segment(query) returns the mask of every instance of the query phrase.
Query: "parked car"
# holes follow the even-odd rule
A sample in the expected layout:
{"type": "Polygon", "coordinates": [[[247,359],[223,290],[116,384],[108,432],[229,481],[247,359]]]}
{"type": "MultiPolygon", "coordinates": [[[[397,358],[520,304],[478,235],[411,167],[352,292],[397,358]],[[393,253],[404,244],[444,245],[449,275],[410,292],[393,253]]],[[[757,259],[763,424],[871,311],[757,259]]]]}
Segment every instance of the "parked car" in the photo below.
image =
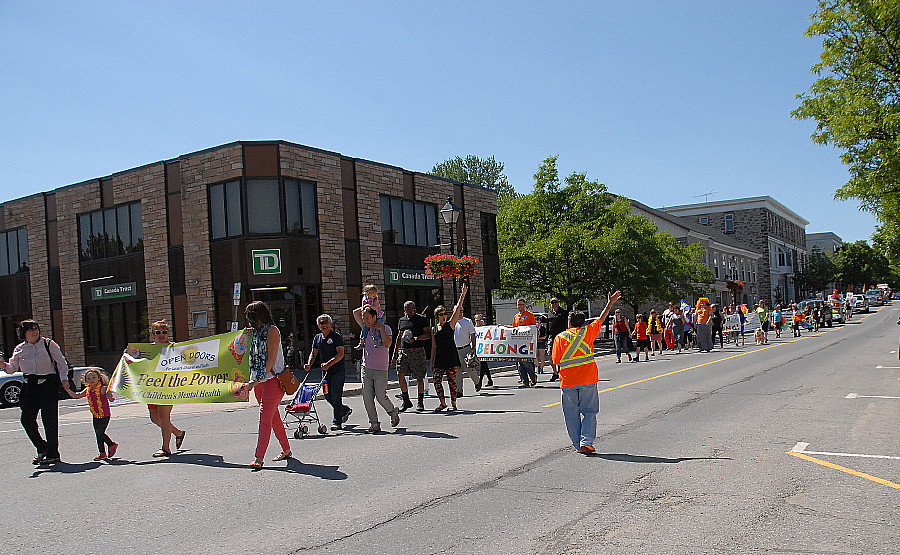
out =
{"type": "Polygon", "coordinates": [[[835,320],[840,320],[834,313],[830,305],[819,299],[807,299],[809,300],[800,301],[797,305],[800,310],[808,313],[809,305],[820,306],[825,312],[824,316],[825,326],[828,327],[832,327],[835,320]]]}
{"type": "MultiPolygon", "coordinates": [[[[24,380],[23,372],[17,372],[12,374],[8,374],[0,372],[0,405],[7,407],[14,407],[19,405],[19,400],[24,380]]],[[[84,388],[81,382],[81,375],[87,370],[92,368],[97,369],[109,376],[109,373],[103,369],[98,367],[73,367],[73,379],[75,386],[77,392],[84,388]]]]}
{"type": "Polygon", "coordinates": [[[882,291],[878,289],[869,289],[865,294],[870,306],[884,306],[884,300],[882,291]]]}
{"type": "Polygon", "coordinates": [[[853,309],[856,313],[857,312],[869,313],[869,308],[870,306],[868,300],[865,295],[859,294],[854,294],[853,297],[854,300],[853,309]]]}

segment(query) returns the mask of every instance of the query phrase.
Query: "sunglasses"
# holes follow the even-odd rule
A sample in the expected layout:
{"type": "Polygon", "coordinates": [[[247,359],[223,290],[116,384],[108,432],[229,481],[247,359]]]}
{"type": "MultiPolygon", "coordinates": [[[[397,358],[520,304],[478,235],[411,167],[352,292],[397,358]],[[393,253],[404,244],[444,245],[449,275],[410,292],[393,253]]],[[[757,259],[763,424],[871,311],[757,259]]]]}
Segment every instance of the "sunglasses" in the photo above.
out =
{"type": "Polygon", "coordinates": [[[168,330],[154,330],[154,334],[157,335],[164,335],[169,333],[168,330]]]}

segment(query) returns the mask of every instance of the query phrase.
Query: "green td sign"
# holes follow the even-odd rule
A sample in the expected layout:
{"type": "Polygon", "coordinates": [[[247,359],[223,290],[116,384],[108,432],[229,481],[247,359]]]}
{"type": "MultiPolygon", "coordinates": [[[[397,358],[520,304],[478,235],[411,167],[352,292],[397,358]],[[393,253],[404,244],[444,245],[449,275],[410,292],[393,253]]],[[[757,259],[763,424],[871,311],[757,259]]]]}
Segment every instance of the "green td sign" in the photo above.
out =
{"type": "Polygon", "coordinates": [[[436,278],[428,274],[423,270],[398,269],[392,268],[385,268],[385,285],[408,286],[440,286],[440,281],[436,278]]]}
{"type": "Polygon", "coordinates": [[[108,285],[97,287],[93,287],[91,296],[93,301],[136,296],[137,294],[135,281],[121,284],[108,285]]]}
{"type": "Polygon", "coordinates": [[[280,254],[280,249],[264,249],[262,250],[252,250],[253,272],[254,275],[267,274],[279,274],[282,272],[280,254]]]}

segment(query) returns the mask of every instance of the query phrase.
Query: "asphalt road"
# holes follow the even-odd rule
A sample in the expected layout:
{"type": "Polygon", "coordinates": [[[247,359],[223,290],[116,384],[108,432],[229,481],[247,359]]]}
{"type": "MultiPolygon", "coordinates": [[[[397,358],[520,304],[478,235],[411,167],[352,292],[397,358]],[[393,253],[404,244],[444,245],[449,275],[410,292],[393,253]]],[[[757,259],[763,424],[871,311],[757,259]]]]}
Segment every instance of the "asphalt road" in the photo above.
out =
{"type": "MultiPolygon", "coordinates": [[[[1,553],[375,553],[398,554],[463,553],[655,553],[896,553],[900,537],[900,448],[896,437],[900,414],[899,303],[844,325],[793,340],[789,333],[765,346],[732,347],[706,354],[666,354],[647,363],[615,364],[612,356],[599,358],[601,373],[598,454],[589,458],[571,451],[558,405],[559,393],[549,382],[520,392],[513,376],[497,378],[497,388],[460,400],[461,413],[403,414],[399,428],[381,436],[362,435],[366,423],[360,397],[350,397],[353,427],[336,434],[291,441],[297,461],[267,464],[262,472],[249,472],[258,425],[254,406],[176,406],[173,420],[188,432],[183,451],[168,459],[151,459],[159,440],[141,404],[116,405],[109,433],[121,445],[117,460],[106,463],[91,462],[95,448],[88,410],[73,400],[61,411],[63,463],[46,469],[31,466],[32,448],[17,423],[17,409],[0,409],[0,459],[3,515],[1,553]]],[[[323,402],[317,404],[327,416],[331,409],[323,402]]],[[[273,439],[270,458],[279,450],[273,439]]]]}

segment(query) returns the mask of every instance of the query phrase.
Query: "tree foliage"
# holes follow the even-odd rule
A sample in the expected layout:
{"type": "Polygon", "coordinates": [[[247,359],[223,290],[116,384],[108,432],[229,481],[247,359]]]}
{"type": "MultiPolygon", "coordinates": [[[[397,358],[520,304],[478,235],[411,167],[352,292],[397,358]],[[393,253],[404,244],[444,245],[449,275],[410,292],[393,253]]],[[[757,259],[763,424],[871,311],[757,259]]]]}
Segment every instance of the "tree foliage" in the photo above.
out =
{"type": "MultiPolygon", "coordinates": [[[[812,22],[805,34],[811,37],[822,37],[823,47],[819,63],[811,68],[818,77],[806,94],[798,95],[801,104],[792,114],[795,118],[816,120],[817,128],[811,139],[820,144],[834,146],[844,151],[840,159],[848,166],[851,178],[835,194],[838,199],[858,199],[863,209],[870,211],[886,225],[881,231],[881,241],[900,244],[900,234],[896,224],[900,219],[900,3],[895,0],[820,0],[818,10],[811,16],[812,22]]],[[[892,250],[900,252],[899,245],[892,250]]]]}
{"type": "Polygon", "coordinates": [[[645,218],[631,213],[629,200],[609,194],[604,185],[588,179],[585,173],[574,172],[561,183],[556,163],[558,157],[552,156],[543,161],[534,176],[535,184],[532,193],[506,199],[498,214],[498,234],[501,264],[501,283],[506,293],[546,299],[551,296],[559,297],[563,304],[571,307],[606,295],[609,290],[621,289],[626,303],[637,304],[655,298],[671,298],[690,292],[691,283],[706,280],[709,272],[702,263],[702,246],[682,247],[670,234],[657,232],[655,226],[645,218]]]}
{"type": "Polygon", "coordinates": [[[892,282],[892,277],[890,267],[886,256],[878,250],[874,249],[865,241],[859,241],[843,245],[836,258],[836,272],[835,277],[836,281],[845,287],[861,285],[873,286],[879,283],[892,282]]]}
{"type": "Polygon", "coordinates": [[[464,158],[458,156],[436,164],[431,170],[431,174],[461,182],[483,186],[497,191],[501,200],[507,196],[515,194],[514,188],[509,184],[507,176],[503,173],[505,164],[497,161],[493,156],[484,159],[474,155],[468,155],[464,158]]]}
{"type": "Polygon", "coordinates": [[[813,295],[820,292],[825,293],[828,286],[834,282],[837,269],[834,261],[820,250],[816,247],[809,256],[805,265],[796,273],[794,278],[796,284],[800,289],[813,295]]]}

